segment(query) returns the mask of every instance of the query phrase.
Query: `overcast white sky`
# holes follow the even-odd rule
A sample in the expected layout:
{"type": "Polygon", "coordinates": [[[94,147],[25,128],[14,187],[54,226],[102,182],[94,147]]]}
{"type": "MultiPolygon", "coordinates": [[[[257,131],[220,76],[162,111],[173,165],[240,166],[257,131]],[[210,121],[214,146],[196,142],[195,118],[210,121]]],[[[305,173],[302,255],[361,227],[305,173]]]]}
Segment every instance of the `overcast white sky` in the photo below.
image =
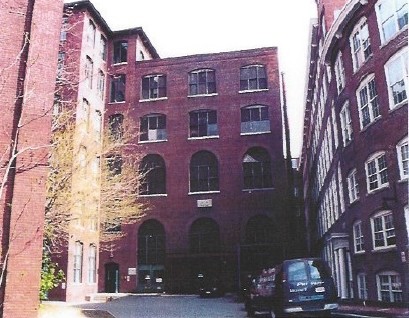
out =
{"type": "Polygon", "coordinates": [[[308,35],[310,19],[316,17],[316,9],[315,0],[208,0],[204,1],[184,0],[161,0],[149,1],[127,0],[90,0],[113,30],[137,27],[141,26],[162,58],[208,53],[213,53],[274,46],[278,47],[280,68],[280,72],[284,72],[286,84],[288,113],[290,125],[291,147],[293,157],[300,156],[301,144],[303,112],[303,101],[305,84],[306,60],[308,48],[308,35]]]}

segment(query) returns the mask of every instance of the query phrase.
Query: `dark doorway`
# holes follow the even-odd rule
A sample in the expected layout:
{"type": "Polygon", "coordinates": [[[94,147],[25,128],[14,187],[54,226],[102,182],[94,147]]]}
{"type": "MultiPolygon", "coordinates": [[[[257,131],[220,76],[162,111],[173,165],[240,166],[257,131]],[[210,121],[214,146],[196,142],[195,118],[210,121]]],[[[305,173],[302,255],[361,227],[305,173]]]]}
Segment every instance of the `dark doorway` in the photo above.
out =
{"type": "Polygon", "coordinates": [[[105,264],[105,292],[110,293],[118,293],[119,291],[119,264],[115,263],[109,263],[105,264]]]}

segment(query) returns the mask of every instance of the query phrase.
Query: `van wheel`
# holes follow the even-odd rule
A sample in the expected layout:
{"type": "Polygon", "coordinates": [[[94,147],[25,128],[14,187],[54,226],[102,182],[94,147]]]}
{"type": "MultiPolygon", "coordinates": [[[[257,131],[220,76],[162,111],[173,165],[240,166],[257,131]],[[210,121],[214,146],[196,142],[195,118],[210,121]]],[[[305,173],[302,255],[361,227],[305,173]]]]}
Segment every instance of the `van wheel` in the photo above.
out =
{"type": "Polygon", "coordinates": [[[270,311],[267,315],[266,317],[271,318],[276,318],[276,316],[274,312],[275,311],[270,311]]]}
{"type": "Polygon", "coordinates": [[[254,309],[252,309],[249,305],[249,308],[247,310],[247,316],[253,318],[251,317],[255,317],[255,313],[254,309]]]}

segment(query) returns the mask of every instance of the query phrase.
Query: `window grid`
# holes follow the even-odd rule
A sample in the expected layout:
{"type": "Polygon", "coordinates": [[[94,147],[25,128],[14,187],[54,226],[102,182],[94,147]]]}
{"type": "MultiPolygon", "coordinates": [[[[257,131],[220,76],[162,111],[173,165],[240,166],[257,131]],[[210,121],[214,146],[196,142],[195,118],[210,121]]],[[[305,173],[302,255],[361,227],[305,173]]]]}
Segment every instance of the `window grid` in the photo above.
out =
{"type": "Polygon", "coordinates": [[[407,90],[406,88],[408,84],[407,82],[408,70],[407,51],[408,50],[404,49],[393,57],[391,60],[386,63],[385,68],[386,75],[388,84],[389,104],[390,110],[397,106],[407,101],[407,90]]]}
{"type": "Polygon", "coordinates": [[[338,94],[339,93],[340,93],[344,87],[345,85],[345,72],[342,59],[342,55],[343,54],[339,53],[335,62],[334,68],[337,85],[338,94]]]}
{"type": "Polygon", "coordinates": [[[348,183],[348,187],[349,199],[350,203],[354,202],[355,201],[359,198],[359,186],[357,180],[357,171],[355,170],[349,174],[347,179],[348,183]]]}
{"type": "Polygon", "coordinates": [[[268,107],[263,105],[254,105],[252,106],[248,106],[241,109],[241,133],[253,133],[270,132],[270,121],[268,117],[268,107]]]}
{"type": "Polygon", "coordinates": [[[367,278],[367,275],[364,273],[359,273],[357,276],[358,294],[358,298],[360,299],[367,300],[368,298],[367,278]]]}
{"type": "Polygon", "coordinates": [[[82,283],[82,276],[83,256],[83,243],[78,241],[75,244],[73,268],[73,282],[76,283],[82,283]]]}
{"type": "Polygon", "coordinates": [[[403,141],[398,144],[397,148],[397,152],[399,165],[400,175],[401,179],[405,179],[409,177],[409,152],[408,141],[406,137],[403,141]]]}
{"type": "Polygon", "coordinates": [[[381,154],[376,156],[372,159],[366,163],[367,171],[367,181],[368,193],[377,189],[388,185],[388,177],[386,159],[385,154],[381,154]]]}
{"type": "Polygon", "coordinates": [[[362,129],[366,127],[378,117],[380,116],[378,97],[374,77],[362,85],[359,90],[358,95],[358,102],[360,111],[361,125],[362,129]]]}
{"type": "Polygon", "coordinates": [[[400,276],[396,273],[390,272],[391,273],[385,272],[387,273],[381,273],[377,275],[378,300],[386,302],[403,302],[403,296],[401,280],[400,276]]]}
{"type": "Polygon", "coordinates": [[[124,74],[117,74],[119,75],[112,76],[111,79],[111,87],[110,102],[114,103],[117,102],[124,102],[125,100],[126,77],[126,75],[124,74]]]}
{"type": "Polygon", "coordinates": [[[217,116],[217,112],[214,110],[201,110],[199,111],[195,111],[190,113],[190,136],[191,138],[211,136],[218,136],[217,116]]]}
{"type": "Polygon", "coordinates": [[[383,43],[388,41],[408,24],[408,5],[407,1],[403,0],[382,0],[377,5],[377,9],[378,19],[380,24],[381,36],[383,43]]]}
{"type": "Polygon", "coordinates": [[[256,90],[267,89],[267,84],[266,71],[264,65],[249,65],[251,66],[242,67],[240,70],[240,91],[256,90]]]}
{"type": "Polygon", "coordinates": [[[190,72],[188,77],[189,83],[189,96],[212,94],[216,93],[216,88],[215,71],[210,69],[199,70],[190,72]]]}
{"type": "Polygon", "coordinates": [[[203,151],[195,154],[192,158],[190,165],[190,192],[198,192],[219,191],[218,163],[216,157],[211,153],[203,151]]]}
{"type": "Polygon", "coordinates": [[[88,269],[88,283],[89,283],[93,284],[96,283],[96,255],[97,257],[96,247],[94,244],[90,244],[89,249],[88,269]]]}
{"type": "Polygon", "coordinates": [[[387,213],[376,216],[372,218],[372,222],[373,238],[374,249],[383,248],[396,245],[396,241],[395,230],[393,222],[393,217],[391,212],[387,213]]]}
{"type": "Polygon", "coordinates": [[[364,237],[362,231],[362,222],[360,221],[355,223],[353,228],[354,234],[354,245],[355,253],[363,252],[364,250],[364,237]]]}
{"type": "Polygon", "coordinates": [[[166,97],[166,75],[150,75],[142,78],[142,99],[156,99],[166,97]]]}
{"type": "Polygon", "coordinates": [[[352,53],[354,70],[357,70],[361,65],[365,63],[372,54],[370,41],[368,27],[366,20],[362,20],[357,26],[353,32],[350,40],[352,53]]]}
{"type": "Polygon", "coordinates": [[[115,42],[114,43],[113,62],[115,64],[122,63],[126,63],[127,61],[128,42],[126,41],[117,41],[115,42]]]}
{"type": "Polygon", "coordinates": [[[344,146],[346,146],[352,139],[353,128],[352,127],[352,122],[350,114],[349,103],[345,104],[340,113],[341,125],[342,130],[343,142],[344,146]]]}
{"type": "Polygon", "coordinates": [[[167,137],[166,132],[166,115],[154,114],[156,115],[148,115],[141,118],[140,135],[140,141],[153,141],[166,140],[167,137]]]}

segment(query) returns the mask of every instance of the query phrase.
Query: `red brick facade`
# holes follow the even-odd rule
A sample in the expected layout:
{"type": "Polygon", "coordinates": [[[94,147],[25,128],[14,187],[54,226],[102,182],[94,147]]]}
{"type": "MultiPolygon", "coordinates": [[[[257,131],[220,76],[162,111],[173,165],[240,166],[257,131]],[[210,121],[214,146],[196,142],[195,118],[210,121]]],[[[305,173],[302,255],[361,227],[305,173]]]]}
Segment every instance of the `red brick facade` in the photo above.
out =
{"type": "Polygon", "coordinates": [[[1,167],[0,177],[4,177],[5,169],[14,153],[19,153],[13,167],[7,174],[1,193],[1,251],[2,263],[6,262],[6,272],[1,286],[2,298],[2,317],[35,317],[38,307],[44,213],[45,191],[45,182],[47,175],[46,165],[50,135],[50,111],[53,107],[58,41],[63,1],[8,1],[0,12],[0,40],[2,53],[0,57],[1,83],[0,89],[2,114],[0,139],[1,167]],[[17,142],[15,151],[10,149],[13,145],[13,141],[17,142]]]}

